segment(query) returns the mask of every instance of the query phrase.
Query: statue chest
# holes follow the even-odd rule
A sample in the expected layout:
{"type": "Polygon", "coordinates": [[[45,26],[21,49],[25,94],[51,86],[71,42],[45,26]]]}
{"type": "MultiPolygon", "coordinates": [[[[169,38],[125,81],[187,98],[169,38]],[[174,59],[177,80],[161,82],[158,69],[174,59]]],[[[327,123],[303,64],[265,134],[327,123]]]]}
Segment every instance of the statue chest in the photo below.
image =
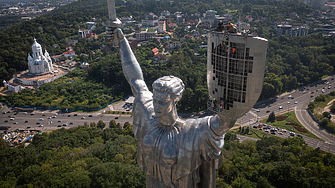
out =
{"type": "Polygon", "coordinates": [[[167,129],[162,128],[158,126],[152,129],[144,136],[142,144],[143,150],[145,152],[146,166],[152,166],[150,165],[160,166],[165,168],[172,165],[177,164],[178,154],[179,132],[177,128],[167,129]]]}

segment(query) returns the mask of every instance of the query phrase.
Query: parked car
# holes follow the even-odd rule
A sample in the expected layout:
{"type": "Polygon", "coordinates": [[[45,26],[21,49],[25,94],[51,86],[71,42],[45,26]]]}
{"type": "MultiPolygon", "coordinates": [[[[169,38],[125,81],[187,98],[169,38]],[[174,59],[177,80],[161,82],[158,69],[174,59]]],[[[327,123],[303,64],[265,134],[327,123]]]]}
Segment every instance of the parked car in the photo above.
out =
{"type": "Polygon", "coordinates": [[[27,119],[25,122],[26,123],[28,123],[27,119]]]}
{"type": "Polygon", "coordinates": [[[279,105],[279,109],[282,109],[284,107],[280,106],[279,105]]]}
{"type": "Polygon", "coordinates": [[[271,111],[267,110],[266,113],[269,113],[271,111]]]}
{"type": "Polygon", "coordinates": [[[297,136],[302,138],[302,135],[298,134],[297,135],[297,136]]]}
{"type": "Polygon", "coordinates": [[[74,114],[74,116],[77,116],[77,114],[74,114]]]}
{"type": "Polygon", "coordinates": [[[56,126],[59,127],[61,127],[61,125],[56,126]]]}

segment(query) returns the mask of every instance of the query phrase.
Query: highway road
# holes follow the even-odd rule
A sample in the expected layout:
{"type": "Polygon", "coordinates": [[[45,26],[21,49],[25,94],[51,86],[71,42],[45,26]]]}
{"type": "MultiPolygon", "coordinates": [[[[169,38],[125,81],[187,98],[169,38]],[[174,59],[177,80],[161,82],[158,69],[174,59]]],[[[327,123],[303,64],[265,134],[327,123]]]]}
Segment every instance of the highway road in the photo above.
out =
{"type": "Polygon", "coordinates": [[[31,115],[31,113],[24,114],[24,112],[19,112],[16,116],[10,108],[5,107],[0,110],[0,126],[10,126],[12,130],[17,128],[21,128],[25,129],[29,127],[34,130],[40,130],[55,129],[63,127],[75,127],[79,125],[84,125],[84,122],[90,123],[93,122],[97,123],[99,120],[103,120],[107,127],[109,125],[109,121],[113,119],[118,123],[119,123],[123,126],[126,121],[132,123],[132,117],[129,115],[100,114],[99,115],[87,113],[58,113],[55,116],[56,111],[49,112],[49,110],[43,111],[34,111],[36,115],[31,115]],[[14,117],[14,120],[10,120],[11,117],[14,117]],[[50,125],[49,121],[53,121],[50,125]],[[63,124],[67,124],[67,126],[63,126],[63,124]],[[7,111],[12,111],[8,114],[7,111]],[[43,125],[43,128],[38,126],[43,125]],[[4,111],[7,114],[3,114],[4,111]],[[89,117],[90,114],[93,117],[89,117]],[[52,118],[53,115],[56,118],[52,118]],[[40,120],[41,117],[44,120],[40,120]],[[18,124],[14,124],[15,121],[18,124]],[[62,127],[58,127],[59,124],[62,127]],[[84,117],[86,119],[81,119],[84,117]]]}
{"type": "MultiPolygon", "coordinates": [[[[271,99],[257,103],[253,109],[237,120],[237,123],[250,126],[255,123],[258,118],[268,117],[269,113],[273,111],[279,113],[293,108],[296,109],[296,113],[299,120],[308,130],[317,136],[326,141],[326,143],[321,143],[317,140],[309,143],[316,145],[327,147],[327,145],[335,145],[335,137],[318,127],[318,125],[312,121],[309,115],[304,112],[306,107],[309,102],[322,93],[321,90],[325,87],[325,94],[329,94],[331,91],[335,91],[335,78],[332,76],[325,79],[293,91],[288,93],[286,93],[271,99]],[[329,84],[325,84],[325,82],[329,82],[329,84]]],[[[13,110],[5,107],[0,110],[0,126],[10,126],[13,128],[24,128],[31,127],[31,129],[43,130],[60,128],[58,126],[60,124],[62,128],[64,123],[69,127],[73,127],[84,124],[84,122],[90,123],[93,122],[97,123],[99,120],[103,120],[108,125],[109,121],[113,119],[122,125],[127,121],[132,123],[132,117],[129,115],[125,115],[101,114],[101,112],[96,112],[91,114],[87,113],[60,113],[55,118],[47,119],[47,117],[52,117],[56,111],[35,111],[35,115],[25,114],[22,112],[15,116],[14,120],[10,120],[9,115],[14,116],[13,112],[2,114],[3,111],[13,110]],[[42,124],[44,128],[37,127],[42,124]],[[51,124],[47,123],[52,120],[51,124]],[[28,124],[24,122],[28,120],[28,124]],[[13,123],[17,121],[17,125],[13,123]],[[87,116],[92,115],[92,118],[87,116]],[[85,120],[80,118],[85,117],[85,120]],[[43,121],[38,119],[43,118],[43,121]],[[9,122],[3,122],[7,120],[9,122]],[[73,115],[77,114],[77,116],[73,115]],[[61,122],[57,121],[61,120],[61,122]]],[[[201,117],[214,114],[208,112],[196,114],[193,118],[201,117]]],[[[190,114],[179,114],[182,119],[185,119],[189,118],[190,114]]],[[[305,140],[310,138],[304,138],[305,140]]]]}

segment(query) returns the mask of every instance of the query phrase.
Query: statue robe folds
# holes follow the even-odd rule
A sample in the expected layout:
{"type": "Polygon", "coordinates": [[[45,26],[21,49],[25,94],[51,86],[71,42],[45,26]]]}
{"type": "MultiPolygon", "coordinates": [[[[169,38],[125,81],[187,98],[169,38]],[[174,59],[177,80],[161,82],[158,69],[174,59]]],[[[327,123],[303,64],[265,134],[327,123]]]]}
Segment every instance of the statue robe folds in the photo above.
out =
{"type": "Polygon", "coordinates": [[[133,132],[138,143],[137,150],[137,161],[140,169],[146,173],[146,184],[147,188],[166,188],[170,187],[189,188],[200,187],[215,188],[215,169],[218,169],[222,163],[222,150],[224,143],[224,135],[216,135],[212,130],[210,124],[211,117],[197,118],[199,119],[177,120],[177,124],[167,127],[160,124],[154,112],[153,99],[152,93],[145,89],[137,93],[134,103],[133,114],[134,119],[133,124],[133,132]]]}

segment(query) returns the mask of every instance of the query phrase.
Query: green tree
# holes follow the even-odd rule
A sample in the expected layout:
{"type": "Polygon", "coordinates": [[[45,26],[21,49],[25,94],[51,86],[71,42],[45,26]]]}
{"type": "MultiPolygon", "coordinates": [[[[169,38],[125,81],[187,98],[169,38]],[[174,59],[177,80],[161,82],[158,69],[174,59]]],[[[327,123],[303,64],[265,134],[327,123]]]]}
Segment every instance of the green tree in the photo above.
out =
{"type": "Polygon", "coordinates": [[[276,118],[274,111],[270,113],[268,119],[269,122],[273,122],[277,119],[276,118]]]}
{"type": "Polygon", "coordinates": [[[96,123],[95,122],[91,122],[90,125],[90,127],[96,127],[96,123]]]}
{"type": "Polygon", "coordinates": [[[124,123],[124,127],[122,128],[126,129],[128,126],[132,126],[131,125],[128,121],[124,123]]]}
{"type": "Polygon", "coordinates": [[[115,120],[111,120],[109,123],[109,128],[116,128],[116,121],[115,120]]]}
{"type": "Polygon", "coordinates": [[[319,122],[320,127],[321,126],[325,126],[329,123],[329,119],[326,117],[322,118],[319,122]]]}
{"type": "Polygon", "coordinates": [[[99,120],[97,124],[97,127],[101,129],[104,129],[106,125],[102,120],[99,120]]]}
{"type": "Polygon", "coordinates": [[[121,129],[122,129],[122,125],[119,123],[117,123],[116,128],[121,129]]]}

